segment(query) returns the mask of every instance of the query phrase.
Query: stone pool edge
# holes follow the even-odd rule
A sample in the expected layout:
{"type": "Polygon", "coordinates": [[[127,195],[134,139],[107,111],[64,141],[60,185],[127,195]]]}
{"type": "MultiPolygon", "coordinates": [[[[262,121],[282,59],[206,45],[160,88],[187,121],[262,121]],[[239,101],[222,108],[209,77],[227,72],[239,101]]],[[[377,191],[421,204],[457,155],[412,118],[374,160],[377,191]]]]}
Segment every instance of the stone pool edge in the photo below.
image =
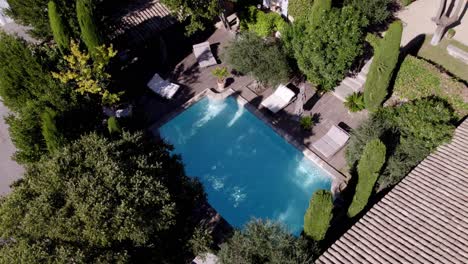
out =
{"type": "Polygon", "coordinates": [[[237,94],[233,89],[229,88],[219,94],[209,88],[196,95],[173,111],[154,123],[148,128],[155,137],[160,135],[153,133],[160,127],[171,120],[191,106],[201,100],[206,96],[213,99],[222,100],[234,94],[237,102],[243,106],[254,115],[265,123],[276,133],[297,149],[308,159],[316,164],[326,172],[328,173],[332,180],[331,191],[335,197],[340,193],[343,188],[343,184],[346,184],[346,177],[341,173],[321,158],[305,145],[297,140],[287,132],[272,123],[271,119],[264,114],[258,109],[252,105],[244,98],[239,94],[237,94]]]}

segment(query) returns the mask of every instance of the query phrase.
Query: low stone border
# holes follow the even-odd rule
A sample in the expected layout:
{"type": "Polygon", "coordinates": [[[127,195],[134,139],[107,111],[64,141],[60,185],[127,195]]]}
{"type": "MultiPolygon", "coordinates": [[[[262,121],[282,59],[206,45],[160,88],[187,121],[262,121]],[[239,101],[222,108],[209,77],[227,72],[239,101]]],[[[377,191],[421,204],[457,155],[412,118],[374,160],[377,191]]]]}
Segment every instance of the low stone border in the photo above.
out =
{"type": "Polygon", "coordinates": [[[236,94],[236,98],[237,102],[258,118],[264,122],[274,131],[297,149],[302,152],[305,157],[316,164],[326,172],[327,172],[332,179],[331,191],[335,195],[341,192],[346,181],[346,177],[341,173],[321,158],[310,149],[292,136],[284,130],[274,124],[270,118],[264,114],[258,109],[252,105],[244,98],[234,90],[230,88],[221,93],[215,93],[210,89],[206,89],[189,100],[181,106],[166,116],[149,127],[149,129],[154,135],[154,131],[184,111],[188,108],[202,99],[206,96],[216,100],[223,100],[229,96],[236,94]]]}

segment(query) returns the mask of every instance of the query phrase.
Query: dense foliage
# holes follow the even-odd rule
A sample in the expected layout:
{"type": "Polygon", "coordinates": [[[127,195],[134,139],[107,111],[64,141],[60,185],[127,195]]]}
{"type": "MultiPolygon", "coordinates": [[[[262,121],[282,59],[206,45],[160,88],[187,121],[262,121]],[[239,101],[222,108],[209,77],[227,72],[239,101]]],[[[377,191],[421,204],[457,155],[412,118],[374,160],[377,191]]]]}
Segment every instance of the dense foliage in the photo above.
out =
{"type": "Polygon", "coordinates": [[[322,17],[331,9],[332,4],[332,0],[314,0],[314,2],[310,11],[310,16],[306,18],[310,19],[311,24],[317,27],[319,27],[320,26],[322,17]]]}
{"type": "Polygon", "coordinates": [[[320,241],[324,239],[330,224],[332,218],[333,202],[333,194],[329,191],[323,190],[319,190],[314,193],[310,201],[309,206],[304,216],[304,233],[311,238],[316,241],[320,241]]]}
{"type": "Polygon", "coordinates": [[[358,179],[353,200],[348,210],[348,216],[353,217],[362,211],[366,206],[374,188],[374,186],[378,178],[386,157],[386,146],[378,139],[374,139],[369,141],[364,148],[362,155],[359,161],[357,169],[358,173],[358,179]]]}
{"type": "Polygon", "coordinates": [[[286,21],[279,14],[275,12],[271,12],[267,13],[260,11],[257,7],[253,6],[248,9],[248,16],[243,19],[242,26],[244,28],[254,32],[260,36],[265,37],[272,36],[276,31],[283,32],[287,25],[286,21]]]}
{"type": "Polygon", "coordinates": [[[263,39],[259,36],[250,32],[246,32],[241,35],[226,48],[224,56],[225,55],[227,63],[233,68],[243,74],[250,74],[261,83],[274,86],[288,79],[290,69],[289,68],[286,57],[282,49],[277,42],[272,42],[263,39]]]}
{"type": "Polygon", "coordinates": [[[398,71],[393,89],[392,99],[392,103],[396,103],[405,100],[413,100],[431,96],[437,96],[446,100],[455,109],[458,114],[462,117],[468,114],[468,102],[463,98],[464,91],[468,89],[466,85],[441,72],[437,67],[424,60],[408,55],[405,58],[398,71]]]}
{"type": "Polygon", "coordinates": [[[388,7],[392,4],[393,0],[370,0],[372,1],[366,0],[345,0],[345,4],[353,6],[357,10],[363,14],[369,21],[369,25],[376,25],[380,24],[384,22],[392,15],[388,7]]]}
{"type": "Polygon", "coordinates": [[[446,102],[438,98],[425,98],[410,102],[394,108],[384,108],[370,116],[369,120],[365,122],[357,129],[353,131],[346,152],[346,157],[350,167],[354,167],[360,158],[366,143],[373,139],[379,138],[386,146],[389,157],[381,175],[378,180],[379,189],[384,189],[392,186],[397,183],[415,166],[434,150],[438,146],[448,141],[451,137],[455,128],[454,123],[457,120],[453,110],[446,102]]]}
{"type": "Polygon", "coordinates": [[[314,24],[309,20],[298,20],[286,31],[283,38],[288,49],[292,51],[293,55],[296,59],[300,70],[306,75],[308,80],[322,89],[327,91],[333,89],[339,81],[343,79],[346,73],[350,68],[357,57],[363,53],[363,34],[362,27],[367,24],[365,19],[351,7],[345,7],[341,9],[333,9],[322,14],[319,25],[314,24]]]}
{"type": "Polygon", "coordinates": [[[292,16],[294,20],[306,18],[311,12],[312,7],[314,2],[314,0],[289,0],[288,3],[288,16],[292,16]]]}
{"type": "Polygon", "coordinates": [[[218,0],[201,0],[197,1],[189,0],[160,0],[164,4],[175,13],[179,15],[177,16],[183,21],[188,21],[188,25],[186,27],[186,32],[189,36],[200,30],[204,30],[206,28],[205,24],[212,21],[220,12],[218,0]]]}
{"type": "Polygon", "coordinates": [[[374,57],[368,73],[364,89],[364,99],[367,110],[376,111],[381,105],[387,96],[389,85],[398,61],[401,38],[403,29],[401,21],[395,21],[390,26],[383,39],[380,41],[379,46],[375,51],[374,57]]]}
{"type": "Polygon", "coordinates": [[[280,225],[274,223],[257,220],[253,220],[247,223],[243,230],[236,230],[232,238],[222,245],[218,255],[222,264],[255,263],[290,264],[313,263],[306,243],[303,239],[294,237],[280,225]]]}
{"type": "MultiPolygon", "coordinates": [[[[10,6],[9,15],[17,21],[21,23],[32,27],[32,34],[37,37],[43,38],[52,36],[52,31],[50,26],[48,12],[47,12],[49,0],[7,0],[10,6]]],[[[74,37],[79,37],[79,30],[76,15],[75,1],[63,0],[55,0],[56,7],[60,12],[66,28],[70,30],[71,35],[74,37]]]]}
{"type": "Polygon", "coordinates": [[[51,30],[55,41],[57,44],[60,50],[63,52],[67,51],[69,48],[70,37],[67,31],[66,27],[59,11],[55,2],[53,1],[49,1],[48,6],[48,12],[51,30]]]}
{"type": "Polygon", "coordinates": [[[121,93],[111,92],[109,87],[110,83],[111,75],[107,72],[110,61],[117,53],[112,46],[106,47],[105,45],[94,48],[93,57],[88,53],[80,51],[78,44],[72,41],[70,49],[70,54],[63,57],[66,62],[65,69],[58,73],[54,72],[53,71],[52,76],[64,84],[74,87],[75,91],[83,95],[99,95],[100,98],[103,104],[108,104],[110,105],[116,103],[120,100],[121,93]]]}
{"type": "Polygon", "coordinates": [[[42,135],[46,144],[47,148],[49,152],[53,152],[60,148],[63,143],[63,137],[58,129],[57,130],[56,119],[57,115],[55,111],[47,107],[41,115],[41,127],[42,135]]]}
{"type": "Polygon", "coordinates": [[[170,154],[168,146],[151,142],[139,134],[124,133],[120,140],[110,141],[95,134],[87,135],[28,168],[24,178],[0,205],[0,237],[13,239],[0,248],[0,262],[7,262],[12,259],[23,260],[28,263],[118,263],[130,261],[140,263],[182,263],[185,244],[190,238],[194,228],[189,218],[195,205],[205,197],[200,184],[185,175],[183,166],[178,157],[170,154]]]}
{"type": "Polygon", "coordinates": [[[81,38],[87,47],[89,52],[92,54],[94,54],[96,48],[102,45],[102,38],[99,33],[95,20],[96,20],[95,13],[95,5],[93,0],[76,0],[76,13],[81,33],[81,38]]]}

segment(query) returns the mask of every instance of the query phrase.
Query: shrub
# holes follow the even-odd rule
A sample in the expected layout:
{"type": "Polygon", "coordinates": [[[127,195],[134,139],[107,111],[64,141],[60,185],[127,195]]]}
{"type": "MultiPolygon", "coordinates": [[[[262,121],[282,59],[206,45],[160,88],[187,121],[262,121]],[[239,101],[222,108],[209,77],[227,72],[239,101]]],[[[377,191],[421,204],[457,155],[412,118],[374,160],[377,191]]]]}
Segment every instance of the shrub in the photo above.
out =
{"type": "Polygon", "coordinates": [[[101,37],[99,33],[95,23],[94,7],[94,1],[90,0],[77,0],[76,5],[76,12],[81,32],[81,37],[87,47],[89,52],[93,54],[96,48],[102,44],[101,37]]]}
{"type": "Polygon", "coordinates": [[[292,16],[294,20],[300,19],[304,19],[309,15],[310,15],[312,7],[314,3],[314,0],[289,0],[288,5],[288,16],[292,16]]]}
{"type": "Polygon", "coordinates": [[[314,125],[314,121],[312,117],[310,116],[303,116],[305,117],[301,117],[300,121],[300,125],[302,129],[306,130],[310,130],[314,125]]]}
{"type": "Polygon", "coordinates": [[[42,127],[41,125],[42,130],[42,134],[44,138],[48,151],[51,153],[55,151],[60,148],[63,143],[63,139],[61,134],[58,130],[56,124],[56,116],[57,116],[56,112],[49,108],[48,108],[42,113],[41,117],[42,127]]]}
{"type": "Polygon", "coordinates": [[[370,0],[372,1],[366,0],[346,0],[345,3],[346,5],[350,5],[363,14],[369,21],[369,25],[377,25],[382,23],[386,21],[390,17],[391,13],[389,10],[389,6],[392,4],[393,0],[370,0]]]}
{"type": "Polygon", "coordinates": [[[212,72],[213,76],[217,77],[219,83],[221,80],[221,82],[225,80],[229,75],[228,71],[226,67],[216,67],[212,72]]]}
{"type": "Polygon", "coordinates": [[[353,94],[349,95],[344,103],[345,106],[352,112],[358,112],[365,109],[364,99],[362,93],[358,92],[354,92],[353,94]]]}
{"type": "Polygon", "coordinates": [[[119,123],[116,117],[109,117],[107,121],[107,125],[109,133],[110,134],[120,134],[122,131],[119,123]]]}
{"type": "Polygon", "coordinates": [[[324,12],[320,20],[320,26],[316,27],[310,20],[305,21],[301,20],[294,22],[290,29],[287,30],[284,39],[287,50],[292,50],[300,70],[306,75],[308,80],[316,85],[321,89],[327,91],[332,90],[340,80],[344,78],[345,74],[349,69],[357,57],[363,53],[363,34],[362,27],[365,23],[365,19],[351,7],[345,7],[341,9],[334,9],[328,12],[324,12]]]}
{"type": "Polygon", "coordinates": [[[262,38],[255,34],[250,32],[245,32],[227,47],[224,54],[227,62],[232,68],[244,74],[250,74],[261,83],[274,86],[288,79],[290,69],[289,68],[286,57],[281,48],[276,42],[270,43],[263,40],[262,38]]]}
{"type": "Polygon", "coordinates": [[[275,12],[266,13],[258,9],[254,6],[250,7],[248,12],[249,16],[245,20],[244,27],[249,30],[254,32],[262,37],[266,37],[271,36],[276,31],[283,31],[287,25],[286,21],[280,15],[275,12]]]}
{"type": "Polygon", "coordinates": [[[311,24],[317,27],[321,26],[322,21],[321,21],[325,13],[327,13],[331,8],[332,0],[314,0],[314,2],[312,6],[310,14],[311,24]]]}
{"type": "Polygon", "coordinates": [[[400,1],[403,6],[407,6],[413,2],[415,0],[400,0],[400,1]]]}
{"type": "Polygon", "coordinates": [[[307,246],[306,241],[301,238],[297,238],[284,229],[281,225],[267,221],[257,220],[253,220],[246,224],[243,230],[236,230],[231,238],[225,243],[221,245],[218,255],[220,263],[227,264],[252,263],[280,263],[285,264],[308,263],[312,263],[310,254],[310,250],[307,246]]]}
{"type": "Polygon", "coordinates": [[[366,80],[364,91],[364,99],[367,110],[376,111],[380,106],[386,97],[387,97],[389,85],[399,58],[399,53],[402,31],[403,30],[401,21],[395,21],[390,26],[384,37],[380,42],[380,45],[376,51],[366,80]]]}
{"type": "Polygon", "coordinates": [[[333,196],[330,191],[322,190],[317,190],[313,195],[310,201],[309,206],[305,214],[304,219],[304,233],[316,241],[320,241],[324,239],[332,218],[333,202],[333,196]]]}
{"type": "Polygon", "coordinates": [[[449,28],[451,29],[448,29],[447,33],[447,37],[450,39],[454,37],[456,33],[456,32],[453,28],[449,28]]]}
{"type": "Polygon", "coordinates": [[[353,217],[363,210],[367,204],[372,192],[382,167],[385,161],[386,151],[386,147],[379,139],[375,139],[366,144],[361,157],[358,164],[358,179],[355,193],[351,204],[348,210],[348,216],[353,217]]]}
{"type": "Polygon", "coordinates": [[[53,1],[49,1],[48,6],[48,12],[50,23],[50,25],[54,39],[58,46],[61,51],[64,52],[68,50],[69,49],[69,45],[70,37],[67,31],[63,20],[57,8],[57,4],[53,1]]]}

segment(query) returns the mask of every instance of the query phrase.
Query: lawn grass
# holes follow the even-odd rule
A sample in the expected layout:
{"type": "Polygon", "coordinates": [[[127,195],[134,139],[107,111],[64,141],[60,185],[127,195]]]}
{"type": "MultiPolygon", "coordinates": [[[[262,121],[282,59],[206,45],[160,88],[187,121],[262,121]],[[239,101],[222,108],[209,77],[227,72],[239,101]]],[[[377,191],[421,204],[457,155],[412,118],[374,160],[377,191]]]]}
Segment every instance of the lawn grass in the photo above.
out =
{"type": "Polygon", "coordinates": [[[413,100],[434,95],[445,99],[455,110],[458,114],[462,117],[468,114],[468,88],[465,84],[442,72],[435,66],[430,63],[410,55],[406,57],[398,71],[393,89],[392,97],[389,101],[393,103],[404,100],[413,100]]]}
{"type": "Polygon", "coordinates": [[[467,52],[468,52],[468,46],[464,45],[456,40],[451,39],[443,38],[439,45],[433,47],[430,43],[433,35],[427,35],[422,46],[416,55],[430,61],[441,66],[456,77],[468,82],[468,65],[461,61],[449,55],[447,51],[447,46],[451,44],[467,52]]]}

